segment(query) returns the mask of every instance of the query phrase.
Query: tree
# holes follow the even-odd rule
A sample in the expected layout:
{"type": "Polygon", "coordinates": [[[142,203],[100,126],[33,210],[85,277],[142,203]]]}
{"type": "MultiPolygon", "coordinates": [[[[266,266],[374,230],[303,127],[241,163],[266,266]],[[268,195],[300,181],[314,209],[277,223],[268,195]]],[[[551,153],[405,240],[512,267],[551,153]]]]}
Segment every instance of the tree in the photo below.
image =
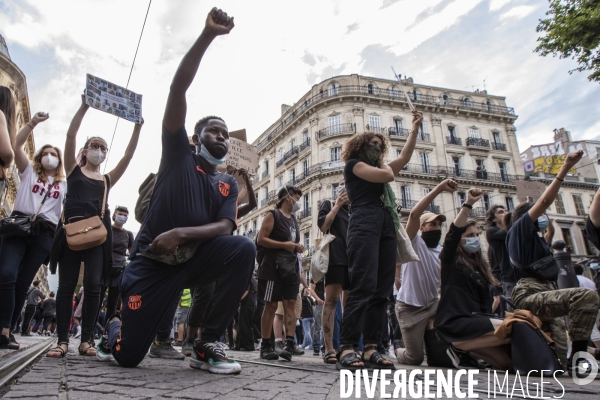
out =
{"type": "Polygon", "coordinates": [[[572,74],[575,70],[580,72],[588,70],[593,72],[587,77],[591,81],[600,82],[600,0],[550,0],[550,10],[545,13],[549,18],[541,20],[535,31],[546,34],[538,39],[539,44],[534,51],[543,56],[551,54],[555,57],[576,59],[579,66],[568,73],[572,74]]]}

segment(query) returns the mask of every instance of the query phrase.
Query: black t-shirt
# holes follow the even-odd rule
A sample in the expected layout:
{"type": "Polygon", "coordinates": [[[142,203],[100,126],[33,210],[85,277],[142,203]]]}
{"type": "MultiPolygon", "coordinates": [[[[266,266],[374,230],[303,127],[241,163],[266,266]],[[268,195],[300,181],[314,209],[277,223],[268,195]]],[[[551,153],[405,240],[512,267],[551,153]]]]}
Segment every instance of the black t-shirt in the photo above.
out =
{"type": "Polygon", "coordinates": [[[26,301],[27,299],[27,304],[30,305],[37,306],[39,302],[39,300],[44,298],[45,297],[43,293],[38,289],[34,287],[33,287],[28,290],[26,301]]]}
{"type": "MultiPolygon", "coordinates": [[[[552,254],[549,247],[544,239],[538,234],[539,228],[531,219],[528,213],[525,213],[519,220],[514,223],[507,234],[506,243],[510,259],[516,262],[522,266],[528,266],[537,261],[552,254]]],[[[518,278],[531,277],[524,270],[516,265],[513,265],[518,278]]]]}
{"type": "Polygon", "coordinates": [[[162,138],[162,157],[151,202],[143,223],[132,250],[132,258],[141,252],[149,251],[149,246],[157,236],[175,228],[200,226],[215,222],[219,219],[226,218],[237,224],[237,208],[238,186],[236,181],[232,176],[218,172],[211,173],[201,167],[207,163],[201,159],[198,163],[190,150],[186,129],[182,127],[177,133],[170,133],[163,127],[162,138]]]}
{"type": "MultiPolygon", "coordinates": [[[[284,215],[279,209],[269,210],[269,213],[273,213],[274,223],[273,228],[268,238],[280,242],[285,242],[290,241],[298,244],[300,239],[298,223],[293,216],[289,218],[284,215]]],[[[281,282],[280,276],[277,267],[276,262],[277,254],[288,251],[283,249],[277,249],[265,248],[265,257],[259,268],[258,275],[259,279],[281,282]]],[[[285,282],[285,284],[294,284],[300,282],[299,271],[298,269],[297,282],[285,282]]]]}
{"type": "Polygon", "coordinates": [[[312,305],[313,307],[313,302],[311,298],[307,296],[302,296],[302,307],[301,318],[313,318],[314,314],[313,313],[312,305]]]}
{"type": "Polygon", "coordinates": [[[352,208],[353,207],[369,204],[382,204],[382,198],[384,187],[384,183],[375,183],[369,182],[360,178],[353,173],[354,166],[361,161],[357,159],[350,159],[346,164],[344,170],[345,185],[352,208]]]}
{"type": "Polygon", "coordinates": [[[43,311],[43,317],[53,316],[55,314],[56,308],[56,300],[52,298],[49,298],[44,301],[42,305],[43,311]]]}
{"type": "Polygon", "coordinates": [[[510,262],[508,251],[506,247],[506,242],[507,232],[503,229],[497,226],[491,226],[486,231],[486,238],[488,242],[491,267],[495,277],[502,282],[516,282],[516,279],[513,268],[510,262]]]}
{"type": "Polygon", "coordinates": [[[586,224],[585,231],[584,230],[586,238],[596,247],[596,248],[600,250],[600,228],[595,227],[592,222],[590,218],[588,217],[586,224]]]}
{"type": "Polygon", "coordinates": [[[316,284],[315,283],[311,277],[310,283],[315,285],[315,289],[314,290],[319,299],[324,301],[325,294],[324,285],[324,280],[322,279],[318,282],[316,284]]]}
{"type": "Polygon", "coordinates": [[[132,232],[112,226],[113,239],[112,246],[112,257],[114,265],[124,265],[126,258],[126,253],[128,249],[132,247],[134,239],[132,232]]]}
{"type": "MultiPolygon", "coordinates": [[[[337,238],[329,244],[329,250],[330,254],[329,259],[329,265],[348,265],[347,250],[346,244],[348,227],[348,206],[342,206],[336,215],[330,228],[330,233],[337,238]]],[[[323,225],[326,217],[332,208],[332,202],[326,199],[321,205],[318,215],[318,225],[320,229],[323,225]]]]}

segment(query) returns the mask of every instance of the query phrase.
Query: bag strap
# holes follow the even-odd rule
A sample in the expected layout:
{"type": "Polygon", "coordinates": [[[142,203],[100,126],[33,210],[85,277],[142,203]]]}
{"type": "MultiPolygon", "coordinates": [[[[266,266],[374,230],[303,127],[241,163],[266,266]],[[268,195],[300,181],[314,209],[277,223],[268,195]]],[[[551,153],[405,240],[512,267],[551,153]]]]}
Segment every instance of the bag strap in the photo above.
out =
{"type": "Polygon", "coordinates": [[[37,211],[33,217],[32,216],[32,221],[35,221],[41,210],[45,202],[50,195],[52,191],[48,190],[41,203],[37,211]]]}

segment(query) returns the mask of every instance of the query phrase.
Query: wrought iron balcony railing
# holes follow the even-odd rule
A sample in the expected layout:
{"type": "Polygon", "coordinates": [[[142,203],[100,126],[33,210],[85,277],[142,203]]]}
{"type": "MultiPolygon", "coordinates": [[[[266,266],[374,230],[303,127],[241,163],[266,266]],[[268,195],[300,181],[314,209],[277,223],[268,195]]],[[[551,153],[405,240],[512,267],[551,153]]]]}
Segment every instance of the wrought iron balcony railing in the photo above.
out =
{"type": "Polygon", "coordinates": [[[467,146],[473,146],[489,148],[490,144],[489,140],[485,139],[470,137],[468,138],[467,139],[467,146]]]}
{"type": "Polygon", "coordinates": [[[317,132],[317,138],[322,139],[327,137],[350,133],[356,133],[356,128],[354,123],[345,123],[343,124],[333,125],[322,129],[317,132]]]}
{"type": "Polygon", "coordinates": [[[505,143],[492,142],[492,147],[494,150],[507,151],[507,147],[505,143]]]}
{"type": "MultiPolygon", "coordinates": [[[[486,214],[486,209],[483,207],[472,207],[474,208],[470,210],[468,217],[471,218],[485,218],[486,214]]],[[[461,208],[456,208],[456,212],[459,213],[461,210],[461,208]]]]}
{"type": "Polygon", "coordinates": [[[298,146],[294,146],[294,147],[284,154],[281,159],[277,161],[276,166],[277,168],[284,164],[283,163],[299,153],[299,148],[298,146]]]}
{"type": "Polygon", "coordinates": [[[386,128],[383,127],[366,125],[366,129],[368,132],[381,133],[385,133],[386,129],[386,128]]]}
{"type": "Polygon", "coordinates": [[[309,147],[310,147],[310,138],[306,138],[299,147],[299,151],[301,152],[305,149],[309,147]]]}
{"type": "Polygon", "coordinates": [[[299,220],[310,217],[311,215],[311,207],[308,207],[298,212],[298,218],[299,220]]]}
{"type": "MultiPolygon", "coordinates": [[[[417,201],[402,199],[396,199],[396,203],[398,207],[402,210],[412,210],[416,204],[419,202],[417,201]]],[[[427,212],[432,212],[436,214],[440,214],[440,207],[435,205],[430,204],[426,209],[427,212]]]]}
{"type": "MultiPolygon", "coordinates": [[[[410,129],[402,128],[389,128],[387,131],[388,136],[391,137],[408,137],[411,131],[410,129]]],[[[430,135],[425,133],[419,133],[416,140],[426,142],[430,142],[430,135]]]]}
{"type": "Polygon", "coordinates": [[[265,172],[264,170],[261,176],[261,180],[262,179],[266,178],[269,174],[269,170],[265,170],[265,172]]]}
{"type": "Polygon", "coordinates": [[[462,146],[462,139],[458,137],[452,136],[447,136],[447,144],[450,144],[462,146]]]}

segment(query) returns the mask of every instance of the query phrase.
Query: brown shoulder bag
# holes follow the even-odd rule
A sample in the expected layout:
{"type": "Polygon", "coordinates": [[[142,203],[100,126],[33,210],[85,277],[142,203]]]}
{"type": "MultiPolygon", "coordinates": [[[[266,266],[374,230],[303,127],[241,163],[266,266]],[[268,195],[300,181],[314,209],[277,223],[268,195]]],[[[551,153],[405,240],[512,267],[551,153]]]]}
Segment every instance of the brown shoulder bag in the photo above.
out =
{"type": "Polygon", "coordinates": [[[80,251],[92,248],[103,244],[107,239],[107,231],[103,223],[107,192],[107,185],[106,178],[103,176],[104,186],[104,196],[103,196],[101,213],[100,217],[96,215],[91,217],[74,222],[70,222],[70,220],[77,217],[69,218],[69,224],[65,224],[64,209],[62,215],[62,222],[66,235],[67,243],[69,248],[74,251],[80,251]]]}

